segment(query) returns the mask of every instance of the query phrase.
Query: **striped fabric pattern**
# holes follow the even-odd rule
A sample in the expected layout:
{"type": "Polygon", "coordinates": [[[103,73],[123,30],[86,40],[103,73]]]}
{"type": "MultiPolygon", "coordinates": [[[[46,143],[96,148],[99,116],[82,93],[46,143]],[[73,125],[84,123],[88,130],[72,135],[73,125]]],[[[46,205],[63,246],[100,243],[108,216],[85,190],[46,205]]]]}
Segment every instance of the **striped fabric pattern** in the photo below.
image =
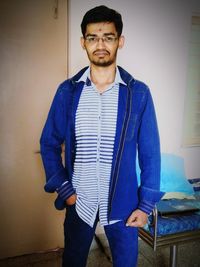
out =
{"type": "Polygon", "coordinates": [[[73,185],[78,197],[76,204],[76,210],[81,219],[91,226],[93,226],[98,211],[99,213],[100,225],[107,225],[108,196],[113,152],[116,127],[118,102],[119,84],[113,84],[102,94],[100,94],[92,83],[86,83],[80,98],[76,114],[75,130],[76,138],[76,155],[72,180],[73,185]]]}
{"type": "Polygon", "coordinates": [[[75,129],[76,133],[76,155],[72,180],[73,188],[70,182],[66,181],[56,190],[60,198],[64,201],[75,193],[77,194],[76,209],[79,215],[86,223],[92,227],[96,218],[98,211],[101,225],[105,225],[117,222],[115,221],[107,221],[108,201],[109,186],[111,173],[112,161],[117,117],[119,84],[123,84],[126,85],[121,78],[118,67],[116,70],[115,82],[102,94],[100,94],[90,80],[90,68],[88,68],[79,80],[78,82],[84,82],[84,87],[79,102],[76,115],[75,129]]]}
{"type": "Polygon", "coordinates": [[[68,181],[67,181],[63,183],[62,186],[57,189],[57,192],[62,199],[65,200],[71,196],[71,195],[75,194],[75,191],[71,185],[68,181]]]}

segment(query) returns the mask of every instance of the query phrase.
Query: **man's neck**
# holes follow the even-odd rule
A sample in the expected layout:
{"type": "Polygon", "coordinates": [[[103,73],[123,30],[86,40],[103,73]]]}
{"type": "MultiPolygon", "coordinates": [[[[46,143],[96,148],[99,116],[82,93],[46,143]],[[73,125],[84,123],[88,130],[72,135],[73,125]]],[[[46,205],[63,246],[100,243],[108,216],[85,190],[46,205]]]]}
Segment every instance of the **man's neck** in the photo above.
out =
{"type": "Polygon", "coordinates": [[[106,90],[108,86],[114,82],[116,73],[116,64],[113,64],[107,67],[102,67],[91,65],[91,72],[90,74],[92,82],[96,85],[97,89],[100,93],[102,93],[106,90]]]}

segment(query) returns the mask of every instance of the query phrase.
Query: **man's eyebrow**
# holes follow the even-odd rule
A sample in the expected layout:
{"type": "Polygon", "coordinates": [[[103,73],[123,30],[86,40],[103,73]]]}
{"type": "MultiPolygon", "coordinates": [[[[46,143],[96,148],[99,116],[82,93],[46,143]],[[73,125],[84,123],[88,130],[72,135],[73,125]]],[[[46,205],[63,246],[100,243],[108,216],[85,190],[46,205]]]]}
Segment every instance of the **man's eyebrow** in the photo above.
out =
{"type": "Polygon", "coordinates": [[[94,34],[88,34],[84,37],[92,36],[90,37],[96,37],[98,35],[94,34]]]}
{"type": "Polygon", "coordinates": [[[109,35],[114,36],[115,36],[115,33],[111,32],[110,33],[106,33],[103,35],[107,36],[111,36],[109,35]]]}
{"type": "MultiPolygon", "coordinates": [[[[112,32],[108,33],[104,33],[103,36],[117,36],[112,32]]],[[[95,34],[91,34],[93,33],[89,34],[91,33],[88,34],[84,37],[92,36],[90,37],[95,37],[99,35],[95,34]]]]}

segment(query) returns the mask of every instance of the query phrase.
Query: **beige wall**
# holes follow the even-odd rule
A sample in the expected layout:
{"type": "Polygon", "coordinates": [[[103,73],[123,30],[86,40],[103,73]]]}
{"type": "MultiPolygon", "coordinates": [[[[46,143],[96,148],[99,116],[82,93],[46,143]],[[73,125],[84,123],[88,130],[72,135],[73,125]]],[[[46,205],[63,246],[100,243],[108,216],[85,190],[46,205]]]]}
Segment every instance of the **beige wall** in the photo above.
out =
{"type": "Polygon", "coordinates": [[[40,250],[44,250],[63,245],[62,223],[64,214],[55,210],[53,204],[54,196],[46,194],[43,190],[44,176],[40,155],[35,152],[39,150],[39,140],[41,132],[52,98],[59,83],[66,78],[67,68],[66,44],[67,22],[67,0],[59,0],[58,20],[54,18],[54,0],[7,0],[0,2],[0,117],[1,126],[0,133],[0,186],[1,190],[0,203],[0,258],[13,256],[40,250]]]}

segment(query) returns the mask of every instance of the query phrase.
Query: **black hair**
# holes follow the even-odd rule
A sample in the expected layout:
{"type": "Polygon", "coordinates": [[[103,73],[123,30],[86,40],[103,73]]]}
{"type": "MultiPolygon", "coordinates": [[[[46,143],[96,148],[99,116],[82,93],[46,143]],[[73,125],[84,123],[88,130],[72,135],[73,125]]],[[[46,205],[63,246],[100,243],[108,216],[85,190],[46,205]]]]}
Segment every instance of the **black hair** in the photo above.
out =
{"type": "Polygon", "coordinates": [[[122,32],[123,26],[122,18],[120,13],[103,5],[99,6],[98,6],[86,12],[86,13],[83,18],[81,25],[81,29],[83,36],[84,37],[85,37],[86,29],[87,25],[91,23],[106,22],[113,22],[115,26],[116,30],[118,34],[118,37],[120,37],[122,32]]]}

